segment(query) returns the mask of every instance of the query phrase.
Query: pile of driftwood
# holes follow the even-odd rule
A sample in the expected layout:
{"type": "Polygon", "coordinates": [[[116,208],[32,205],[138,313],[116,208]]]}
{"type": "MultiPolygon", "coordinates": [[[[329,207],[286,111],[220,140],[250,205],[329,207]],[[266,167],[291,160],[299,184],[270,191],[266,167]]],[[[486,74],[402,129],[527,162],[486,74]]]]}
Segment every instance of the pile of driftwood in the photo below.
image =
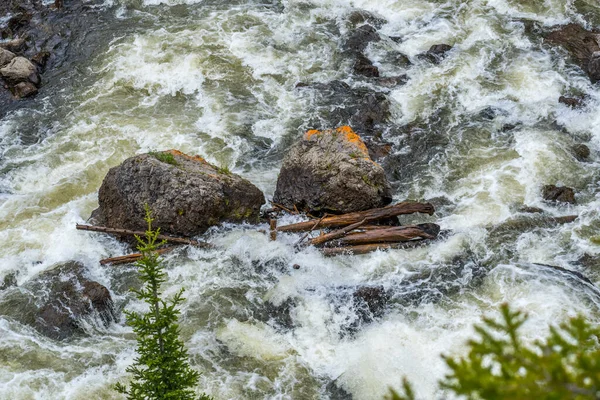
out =
{"type": "Polygon", "coordinates": [[[380,249],[401,248],[411,247],[418,243],[436,238],[440,230],[438,225],[429,223],[416,225],[398,226],[382,225],[381,223],[397,220],[396,216],[417,213],[423,213],[431,215],[434,213],[434,208],[430,203],[408,202],[404,202],[385,207],[339,215],[333,215],[294,224],[277,227],[276,220],[271,219],[271,239],[275,240],[278,232],[307,232],[295,246],[299,247],[305,245],[313,245],[319,247],[325,255],[331,256],[341,254],[363,254],[380,249]],[[320,230],[319,235],[304,242],[310,232],[320,230]]]}
{"type": "MultiPolygon", "coordinates": [[[[354,254],[363,254],[380,249],[401,248],[407,248],[436,238],[439,233],[439,226],[431,223],[404,226],[382,225],[396,220],[396,216],[417,213],[433,214],[434,208],[430,203],[408,202],[403,202],[394,205],[364,211],[338,215],[329,215],[294,224],[277,227],[277,219],[270,219],[270,236],[272,240],[276,240],[278,232],[307,232],[296,245],[296,249],[306,245],[311,245],[319,247],[325,255],[330,256],[349,253],[354,254]],[[308,239],[309,232],[320,230],[320,235],[308,239]]],[[[166,235],[161,235],[157,238],[173,245],[159,249],[158,253],[162,254],[175,249],[177,245],[188,245],[205,248],[213,247],[210,243],[185,238],[166,235]]],[[[105,233],[121,237],[144,236],[146,232],[89,225],[77,224],[75,229],[105,233]]],[[[143,256],[139,253],[132,254],[104,259],[99,262],[103,265],[111,264],[115,265],[135,262],[143,256]]]]}

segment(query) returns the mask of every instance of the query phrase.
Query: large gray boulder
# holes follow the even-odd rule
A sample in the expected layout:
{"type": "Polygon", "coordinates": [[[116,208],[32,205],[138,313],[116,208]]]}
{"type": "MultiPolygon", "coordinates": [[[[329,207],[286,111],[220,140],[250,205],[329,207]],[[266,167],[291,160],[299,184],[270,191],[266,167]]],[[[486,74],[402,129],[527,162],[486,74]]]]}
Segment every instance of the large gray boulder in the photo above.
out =
{"type": "Polygon", "coordinates": [[[314,213],[345,213],[385,206],[392,201],[391,189],[381,166],[372,161],[363,140],[346,125],[335,130],[315,131],[308,131],[301,140],[292,146],[285,158],[279,175],[273,201],[291,209],[296,208],[314,213]]]}
{"type": "Polygon", "coordinates": [[[225,221],[237,222],[258,220],[261,207],[265,202],[263,193],[253,184],[239,176],[231,173],[227,169],[217,168],[198,156],[192,157],[175,150],[145,154],[132,157],[110,170],[104,180],[99,191],[99,207],[91,216],[98,223],[108,227],[141,230],[145,229],[145,203],[149,206],[154,216],[153,227],[160,228],[163,233],[185,236],[193,236],[204,232],[210,227],[225,221]]]}
{"type": "Polygon", "coordinates": [[[39,75],[36,66],[29,60],[23,57],[15,57],[4,67],[0,69],[0,74],[9,84],[14,85],[20,82],[24,82],[29,81],[35,84],[39,84],[39,75]]]}

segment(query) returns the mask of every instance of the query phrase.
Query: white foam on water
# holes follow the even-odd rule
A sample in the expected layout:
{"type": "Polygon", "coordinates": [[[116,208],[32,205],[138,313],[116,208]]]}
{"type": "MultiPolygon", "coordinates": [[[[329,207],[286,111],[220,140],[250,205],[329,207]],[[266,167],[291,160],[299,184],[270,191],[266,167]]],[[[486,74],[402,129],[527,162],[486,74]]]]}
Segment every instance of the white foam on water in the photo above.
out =
{"type": "MultiPolygon", "coordinates": [[[[96,192],[107,170],[133,154],[169,148],[203,156],[249,178],[269,196],[274,190],[279,166],[251,158],[257,137],[273,149],[284,139],[299,134],[298,121],[311,113],[309,101],[293,91],[296,83],[348,79],[335,53],[348,28],[344,18],[357,7],[388,19],[380,33],[403,38],[398,44],[385,38],[387,45],[409,56],[414,63],[407,71],[410,80],[390,93],[395,123],[401,125],[430,117],[445,105],[451,112],[448,147],[432,185],[414,191],[448,197],[457,207],[437,221],[452,233],[448,238],[424,248],[376,252],[370,255],[324,258],[314,247],[293,251],[300,234],[280,234],[276,242],[268,241],[267,226],[228,225],[207,234],[218,248],[181,250],[166,257],[169,279],[165,287],[166,296],[186,287],[181,328],[195,368],[202,372],[202,387],[219,398],[326,398],[322,385],[333,380],[357,399],[381,399],[389,386],[398,388],[406,375],[423,398],[441,397],[436,382],[447,371],[440,354],[462,354],[473,327],[485,315],[498,315],[498,305],[505,301],[531,315],[523,330],[528,340],[542,338],[550,324],[581,312],[595,321],[599,316],[577,287],[532,267],[507,263],[495,267],[480,287],[431,303],[394,309],[352,335],[344,334],[344,324],[356,316],[350,304],[334,304],[334,296],[359,285],[383,285],[387,290],[425,270],[448,264],[468,250],[487,256],[501,250],[488,247],[488,228],[512,218],[516,205],[540,206],[550,215],[580,214],[578,221],[554,229],[520,233],[515,242],[516,262],[560,263],[566,267],[584,252],[599,253],[588,232],[598,219],[594,174],[597,163],[578,163],[566,149],[576,141],[590,136],[592,152],[600,150],[600,93],[587,79],[528,37],[515,18],[529,18],[548,26],[576,18],[571,2],[552,0],[541,3],[493,0],[468,3],[378,0],[357,0],[351,5],[342,0],[285,1],[281,10],[250,4],[220,7],[194,0],[143,0],[149,28],[112,41],[108,52],[91,61],[92,85],[74,95],[69,115],[54,124],[44,139],[29,147],[20,141],[23,110],[0,122],[0,143],[6,163],[2,164],[0,208],[0,278],[17,269],[19,285],[55,264],[70,260],[82,261],[93,278],[110,287],[117,272],[97,266],[98,259],[127,252],[116,240],[74,230],[96,206],[96,192]],[[543,184],[575,185],[583,202],[573,207],[558,207],[542,202],[540,190],[543,184]],[[278,330],[255,314],[267,301],[279,307],[292,297],[294,328],[278,330]],[[174,26],[160,26],[160,5],[189,5],[193,15],[174,26]],[[415,57],[438,42],[454,45],[444,61],[434,66],[415,57]],[[589,96],[585,108],[576,111],[556,102],[567,90],[578,90],[589,96]],[[480,123],[477,115],[488,106],[502,111],[494,122],[480,123]],[[504,123],[522,123],[507,134],[498,131],[504,123]],[[571,134],[548,127],[554,119],[571,134]],[[479,123],[475,133],[462,118],[479,123]]],[[[41,337],[26,326],[0,318],[1,351],[13,347],[25,349],[19,364],[0,365],[0,393],[14,399],[47,398],[66,399],[114,397],[113,384],[124,377],[126,368],[133,360],[135,342],[123,320],[84,339],[59,344],[41,337]]],[[[117,304],[142,312],[145,307],[129,293],[114,294],[117,304]]],[[[297,222],[298,217],[285,217],[278,224],[297,222]]],[[[120,18],[131,17],[126,6],[119,13],[120,18]]]]}

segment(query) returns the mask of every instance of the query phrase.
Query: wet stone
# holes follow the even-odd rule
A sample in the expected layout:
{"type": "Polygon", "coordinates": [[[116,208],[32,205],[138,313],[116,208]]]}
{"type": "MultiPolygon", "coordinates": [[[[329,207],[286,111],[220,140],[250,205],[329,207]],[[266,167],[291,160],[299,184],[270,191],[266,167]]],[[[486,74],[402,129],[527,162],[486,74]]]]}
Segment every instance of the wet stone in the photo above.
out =
{"type": "Polygon", "coordinates": [[[137,230],[145,230],[145,204],[149,206],[155,216],[154,227],[165,233],[183,236],[193,236],[205,232],[208,228],[226,221],[233,222],[258,221],[261,207],[265,200],[262,192],[254,185],[240,176],[216,167],[198,156],[190,156],[175,150],[138,155],[127,159],[120,165],[110,169],[99,190],[99,207],[92,216],[96,222],[107,227],[137,230]]]}
{"type": "Polygon", "coordinates": [[[84,333],[81,324],[82,320],[88,318],[97,318],[102,324],[107,325],[115,319],[115,313],[112,299],[109,290],[99,283],[86,278],[83,272],[84,268],[82,264],[75,262],[69,262],[57,266],[41,274],[31,282],[25,285],[38,299],[42,299],[40,308],[35,312],[35,318],[34,327],[41,333],[53,339],[62,340],[84,333]]]}
{"type": "Polygon", "coordinates": [[[15,54],[8,50],[7,50],[0,48],[0,68],[5,66],[11,62],[16,56],[15,54]]]}
{"type": "Polygon", "coordinates": [[[352,34],[348,38],[343,46],[344,50],[353,53],[362,53],[371,42],[376,42],[382,40],[374,27],[369,25],[363,25],[354,30],[352,34]]]}
{"type": "Polygon", "coordinates": [[[21,82],[14,86],[13,91],[14,95],[19,98],[24,98],[36,95],[38,93],[38,89],[37,88],[33,83],[29,82],[21,82]]]}
{"type": "Polygon", "coordinates": [[[445,58],[447,54],[452,48],[452,46],[445,44],[435,44],[437,45],[432,45],[428,51],[417,56],[420,59],[426,60],[434,64],[438,64],[445,58]]]}
{"type": "Polygon", "coordinates": [[[589,159],[590,155],[590,150],[588,146],[580,143],[580,144],[573,145],[571,149],[574,156],[580,161],[585,161],[589,159]]]}
{"type": "Polygon", "coordinates": [[[385,19],[377,16],[365,10],[356,10],[349,13],[347,19],[352,25],[357,26],[365,23],[376,27],[380,28],[386,23],[385,19]]]}
{"type": "Polygon", "coordinates": [[[520,207],[518,211],[524,213],[543,213],[544,211],[543,209],[536,207],[526,206],[520,207]]]}
{"type": "Polygon", "coordinates": [[[580,108],[583,104],[583,100],[580,98],[576,98],[570,97],[560,96],[558,102],[566,105],[572,108],[580,108]]]}
{"type": "Polygon", "coordinates": [[[368,58],[361,54],[358,54],[354,63],[353,69],[356,74],[368,77],[379,77],[379,71],[378,67],[374,66],[372,62],[368,58]]]}
{"type": "Polygon", "coordinates": [[[542,190],[542,196],[544,200],[553,202],[575,204],[576,202],[575,197],[575,193],[573,189],[569,187],[550,185],[545,185],[542,190]]]}
{"type": "Polygon", "coordinates": [[[35,65],[25,58],[23,57],[15,57],[4,67],[0,69],[0,75],[10,84],[16,84],[20,82],[30,81],[35,84],[39,84],[39,77],[35,65]]]}

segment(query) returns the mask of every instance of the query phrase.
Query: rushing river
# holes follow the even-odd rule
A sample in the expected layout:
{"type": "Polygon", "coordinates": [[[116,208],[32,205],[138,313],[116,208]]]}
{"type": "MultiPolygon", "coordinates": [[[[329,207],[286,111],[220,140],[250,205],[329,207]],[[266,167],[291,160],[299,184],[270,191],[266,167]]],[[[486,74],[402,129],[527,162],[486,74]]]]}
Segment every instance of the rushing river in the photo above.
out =
{"type": "MultiPolygon", "coordinates": [[[[447,371],[440,354],[459,354],[483,315],[497,315],[503,301],[530,313],[524,332],[531,341],[546,334],[547,326],[579,313],[600,322],[599,298],[581,283],[534,263],[552,264],[581,272],[597,283],[600,271],[577,262],[584,255],[600,254],[598,156],[600,149],[600,90],[559,51],[548,47],[525,20],[544,28],[569,22],[600,23],[600,9],[595,0],[354,0],[246,0],[107,0],[99,12],[88,38],[77,43],[83,53],[44,75],[45,85],[36,98],[6,112],[0,122],[0,279],[15,273],[18,286],[58,263],[76,259],[86,265],[88,275],[109,288],[119,310],[142,307],[128,290],[136,281],[133,266],[99,266],[99,259],[127,253],[126,247],[110,237],[75,230],[97,206],[97,191],[108,169],[137,153],[173,148],[202,156],[249,179],[271,198],[284,152],[307,128],[329,128],[330,114],[340,105],[297,83],[325,83],[340,79],[354,88],[380,93],[389,99],[391,115],[379,133],[382,140],[395,144],[386,166],[394,187],[394,200],[436,199],[437,214],[418,220],[439,223],[447,235],[427,247],[325,259],[315,248],[293,250],[300,235],[281,235],[275,243],[259,230],[268,226],[230,225],[211,230],[204,238],[218,245],[215,250],[183,249],[165,257],[169,278],[164,290],[171,295],[184,286],[186,295],[181,321],[182,333],[194,368],[201,372],[201,390],[219,399],[379,399],[407,375],[423,399],[442,398],[436,383],[447,371]],[[389,88],[352,74],[352,61],[339,49],[354,27],[347,17],[360,8],[384,19],[377,28],[382,40],[369,45],[365,52],[385,76],[408,75],[406,84],[389,88]],[[383,316],[361,325],[348,297],[360,285],[381,286],[393,294],[383,316]],[[559,183],[576,189],[578,205],[558,206],[542,201],[541,186],[559,183]],[[524,205],[543,209],[547,216],[579,215],[573,224],[545,224],[519,211],[524,205]],[[444,60],[436,65],[416,57],[439,42],[454,45],[444,60]],[[267,304],[289,307],[291,327],[268,317],[267,304]],[[558,103],[559,95],[586,94],[586,106],[577,110],[558,103]],[[592,150],[589,162],[577,161],[569,148],[583,142],[592,150]],[[402,53],[413,63],[396,62],[402,53]]],[[[20,286],[0,291],[0,399],[119,399],[113,387],[134,359],[136,341],[123,318],[108,327],[88,326],[89,336],[61,342],[49,340],[13,317],[19,306],[5,299],[20,286]]],[[[282,223],[299,220],[291,215],[282,223]]]]}

